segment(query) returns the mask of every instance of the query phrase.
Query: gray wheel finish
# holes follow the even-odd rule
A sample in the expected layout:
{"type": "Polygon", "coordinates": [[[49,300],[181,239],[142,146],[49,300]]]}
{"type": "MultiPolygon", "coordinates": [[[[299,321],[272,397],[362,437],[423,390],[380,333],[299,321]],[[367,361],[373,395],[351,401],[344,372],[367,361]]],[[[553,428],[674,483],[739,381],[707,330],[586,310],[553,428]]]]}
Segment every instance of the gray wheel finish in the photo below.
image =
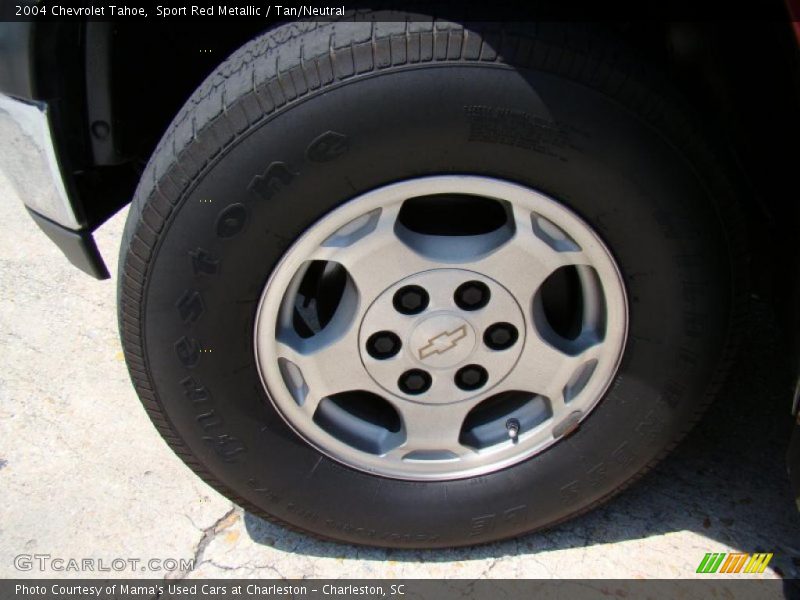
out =
{"type": "Polygon", "coordinates": [[[353,468],[383,476],[412,480],[445,480],[488,474],[538,454],[576,428],[602,398],[616,371],[624,349],[627,330],[627,304],[623,282],[611,254],[591,228],[565,206],[536,191],[508,182],[478,176],[433,176],[392,184],[356,197],[315,223],[286,253],[268,280],[259,303],[255,331],[256,358],[262,381],[277,410],[295,432],[321,452],[353,468]],[[509,217],[505,225],[483,235],[426,235],[409,230],[397,219],[405,200],[442,194],[458,194],[500,201],[509,217]],[[299,335],[295,321],[299,289],[312,261],[327,261],[325,270],[340,264],[348,273],[333,316],[309,336],[299,335]],[[564,337],[550,324],[542,293],[545,281],[560,268],[574,268],[579,284],[581,314],[577,334],[564,337]],[[398,416],[398,427],[384,426],[331,400],[338,395],[355,391],[368,393],[366,402],[383,403],[398,416]],[[392,304],[397,292],[409,286],[423,288],[429,297],[425,308],[415,314],[402,313],[392,304]],[[455,296],[459,285],[479,281],[490,293],[486,306],[463,308],[455,296]],[[497,322],[518,334],[506,349],[492,349],[484,338],[497,322]],[[381,340],[392,356],[375,358],[367,348],[372,335],[389,331],[400,346],[381,340]],[[505,412],[493,413],[491,404],[505,406],[505,412]]]}

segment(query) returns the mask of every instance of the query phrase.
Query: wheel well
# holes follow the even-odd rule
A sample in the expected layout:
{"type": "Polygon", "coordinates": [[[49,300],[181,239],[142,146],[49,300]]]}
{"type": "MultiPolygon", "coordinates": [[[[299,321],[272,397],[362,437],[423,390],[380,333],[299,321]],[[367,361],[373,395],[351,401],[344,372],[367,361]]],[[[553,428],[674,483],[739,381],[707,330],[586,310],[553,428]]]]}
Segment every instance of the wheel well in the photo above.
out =
{"type": "Polygon", "coordinates": [[[207,75],[233,51],[265,29],[265,25],[249,22],[231,28],[193,22],[157,22],[144,26],[120,22],[45,22],[36,27],[34,36],[35,98],[47,101],[53,110],[57,151],[68,189],[85,228],[92,231],[131,200],[142,171],[171,120],[207,75]]]}
{"type": "Polygon", "coordinates": [[[135,25],[115,25],[112,51],[113,101],[120,130],[120,145],[123,153],[141,163],[146,162],[158,141],[180,108],[207,76],[232,52],[264,30],[264,26],[251,24],[234,27],[193,23],[159,23],[145,29],[135,25]],[[142,31],[146,31],[148,39],[142,41],[142,31]]]}

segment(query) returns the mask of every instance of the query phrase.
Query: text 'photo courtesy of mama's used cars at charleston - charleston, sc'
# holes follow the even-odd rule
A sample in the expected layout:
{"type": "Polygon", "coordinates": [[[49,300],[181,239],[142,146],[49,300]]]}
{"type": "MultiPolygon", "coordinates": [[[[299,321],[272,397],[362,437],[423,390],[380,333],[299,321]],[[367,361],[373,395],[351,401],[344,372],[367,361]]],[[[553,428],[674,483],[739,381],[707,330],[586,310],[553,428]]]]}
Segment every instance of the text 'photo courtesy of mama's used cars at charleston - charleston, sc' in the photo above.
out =
{"type": "MultiPolygon", "coordinates": [[[[781,491],[781,506],[760,506],[798,525],[793,500],[800,490],[797,423],[800,325],[796,187],[800,32],[791,5],[776,1],[765,18],[732,21],[638,20],[463,20],[452,14],[383,13],[343,6],[31,4],[19,19],[0,22],[0,173],[36,225],[75,268],[103,281],[117,245],[116,295],[120,356],[147,415],[168,446],[203,481],[238,508],[207,530],[206,548],[223,519],[246,517],[304,538],[402,551],[466,548],[551,530],[606,503],[657,465],[696,425],[754,413],[774,416],[780,456],[765,487],[781,491]],[[766,355],[753,350],[769,329],[779,332],[766,344],[780,355],[759,374],[777,393],[745,393],[738,377],[766,355]],[[114,240],[95,240],[124,208],[127,216],[114,240]],[[733,409],[736,388],[744,399],[748,409],[733,409]]],[[[693,548],[685,575],[787,575],[799,537],[786,528],[786,541],[693,548]]],[[[713,452],[751,443],[731,437],[713,452]]],[[[68,299],[69,288],[50,292],[68,299]]]]}

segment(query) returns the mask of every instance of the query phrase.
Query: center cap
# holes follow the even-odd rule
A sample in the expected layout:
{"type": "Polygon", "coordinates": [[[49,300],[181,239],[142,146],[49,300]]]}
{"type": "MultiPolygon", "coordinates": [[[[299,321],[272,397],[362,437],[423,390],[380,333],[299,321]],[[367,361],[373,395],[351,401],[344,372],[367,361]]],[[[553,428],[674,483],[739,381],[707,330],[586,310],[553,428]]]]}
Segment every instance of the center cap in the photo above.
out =
{"type": "Polygon", "coordinates": [[[440,313],[432,315],[418,324],[413,330],[408,343],[407,351],[413,354],[414,359],[426,367],[436,369],[442,369],[454,366],[467,360],[475,347],[476,337],[473,327],[463,318],[454,314],[440,313]]]}
{"type": "Polygon", "coordinates": [[[359,341],[362,364],[374,381],[394,396],[413,402],[431,404],[447,404],[461,401],[479,394],[488,394],[514,367],[524,345],[526,325],[522,310],[508,290],[498,282],[479,273],[463,269],[444,268],[420,272],[395,283],[379,295],[366,310],[360,326],[359,341]]]}

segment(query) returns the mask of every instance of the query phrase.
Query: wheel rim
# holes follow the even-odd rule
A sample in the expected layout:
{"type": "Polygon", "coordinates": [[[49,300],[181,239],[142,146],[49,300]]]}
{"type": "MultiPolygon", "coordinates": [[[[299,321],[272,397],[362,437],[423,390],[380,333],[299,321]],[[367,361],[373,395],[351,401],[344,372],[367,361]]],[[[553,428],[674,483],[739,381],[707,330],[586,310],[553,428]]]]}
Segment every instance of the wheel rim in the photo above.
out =
{"type": "Polygon", "coordinates": [[[534,190],[493,178],[470,176],[439,176],[414,179],[382,187],[349,201],[318,221],[287,251],[267,282],[259,303],[254,331],[257,365],[269,398],[290,427],[316,449],[347,466],[382,476],[413,480],[445,480],[486,474],[534,456],[574,430],[599,402],[619,367],[627,332],[627,304],[623,282],[612,255],[588,225],[565,206],[534,190]]]}

